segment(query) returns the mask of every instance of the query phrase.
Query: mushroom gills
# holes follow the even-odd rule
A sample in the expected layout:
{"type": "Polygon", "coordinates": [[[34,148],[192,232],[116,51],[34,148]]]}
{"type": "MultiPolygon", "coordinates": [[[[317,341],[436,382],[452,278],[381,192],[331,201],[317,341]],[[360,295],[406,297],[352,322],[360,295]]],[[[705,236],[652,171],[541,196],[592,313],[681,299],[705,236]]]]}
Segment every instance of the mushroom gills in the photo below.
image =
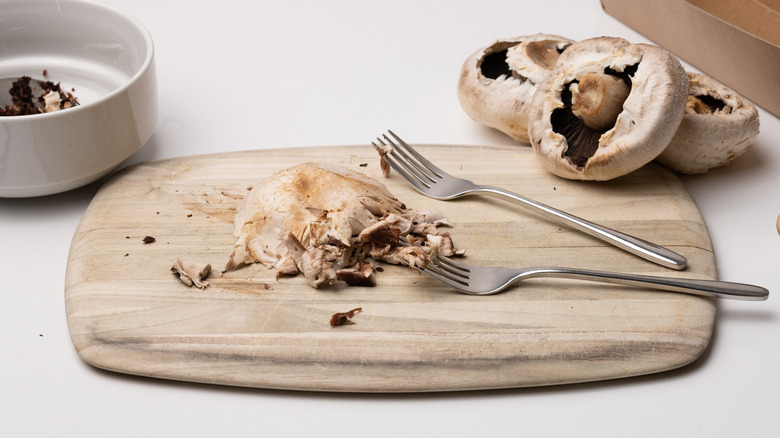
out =
{"type": "Polygon", "coordinates": [[[731,113],[731,107],[721,100],[715,97],[708,95],[689,95],[686,106],[686,112],[700,114],[713,114],[722,113],[727,114],[731,113]]]}
{"type": "Polygon", "coordinates": [[[580,80],[574,80],[565,85],[561,92],[561,100],[564,106],[552,111],[551,120],[553,131],[566,137],[567,147],[561,155],[577,168],[583,168],[587,162],[598,150],[600,137],[613,127],[631,88],[631,77],[639,65],[627,66],[622,72],[607,67],[602,74],[588,74],[580,80]]]}
{"type": "Polygon", "coordinates": [[[504,48],[502,49],[485,55],[480,65],[480,70],[483,76],[495,80],[502,76],[511,77],[512,75],[512,71],[506,61],[506,57],[508,48],[504,48]]]}

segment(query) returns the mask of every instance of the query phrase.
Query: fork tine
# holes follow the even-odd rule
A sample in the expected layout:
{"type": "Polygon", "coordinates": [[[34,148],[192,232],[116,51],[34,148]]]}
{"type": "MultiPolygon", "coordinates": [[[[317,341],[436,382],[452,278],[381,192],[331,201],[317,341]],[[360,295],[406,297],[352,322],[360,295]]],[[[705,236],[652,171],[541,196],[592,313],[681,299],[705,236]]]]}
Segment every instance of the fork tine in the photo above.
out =
{"type": "Polygon", "coordinates": [[[443,177],[447,174],[420,154],[397,135],[393,131],[389,130],[388,131],[389,134],[396,139],[400,146],[407,152],[412,155],[421,163],[430,170],[438,177],[443,177]]]}
{"type": "Polygon", "coordinates": [[[469,278],[456,275],[446,270],[440,269],[440,266],[434,263],[430,263],[422,270],[428,275],[444,283],[457,288],[462,287],[467,287],[470,285],[469,278]]]}
{"type": "MultiPolygon", "coordinates": [[[[383,154],[384,160],[396,171],[400,174],[418,190],[424,193],[431,185],[416,175],[407,170],[404,164],[399,163],[397,158],[391,153],[383,154]]],[[[372,141],[372,145],[376,148],[378,152],[382,153],[382,148],[372,141]]],[[[377,140],[383,145],[387,145],[378,138],[377,140]]]]}
{"type": "Polygon", "coordinates": [[[435,178],[428,173],[423,169],[421,164],[417,163],[413,158],[408,156],[398,145],[384,134],[385,141],[378,137],[377,140],[380,144],[386,147],[391,146],[389,152],[382,152],[383,148],[377,148],[388,163],[408,180],[421,183],[423,187],[416,185],[418,189],[424,192],[437,182],[435,178]]]}
{"type": "Polygon", "coordinates": [[[403,147],[386,135],[383,135],[384,139],[392,145],[392,151],[388,154],[392,155],[412,173],[419,179],[427,185],[429,183],[436,183],[441,176],[425,167],[424,163],[420,163],[415,157],[411,156],[405,152],[403,147]]]}
{"type": "Polygon", "coordinates": [[[428,275],[441,282],[457,289],[464,287],[469,287],[469,282],[456,278],[448,277],[427,268],[424,272],[428,275]]]}
{"type": "Polygon", "coordinates": [[[434,259],[439,262],[439,265],[445,265],[451,270],[455,270],[461,273],[460,275],[467,276],[471,273],[471,267],[463,263],[458,262],[450,258],[441,256],[434,257],[434,259]]]}
{"type": "Polygon", "coordinates": [[[430,257],[430,262],[426,265],[426,269],[430,269],[437,273],[462,282],[466,282],[471,279],[471,274],[470,270],[457,268],[447,263],[448,259],[445,257],[434,256],[430,257]]]}

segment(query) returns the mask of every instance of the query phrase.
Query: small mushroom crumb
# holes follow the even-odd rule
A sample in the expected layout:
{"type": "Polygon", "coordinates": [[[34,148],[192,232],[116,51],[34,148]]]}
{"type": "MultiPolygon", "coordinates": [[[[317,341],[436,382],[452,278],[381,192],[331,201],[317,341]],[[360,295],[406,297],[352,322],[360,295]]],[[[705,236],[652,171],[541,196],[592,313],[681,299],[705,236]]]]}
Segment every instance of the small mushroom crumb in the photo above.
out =
{"type": "Polygon", "coordinates": [[[331,327],[334,327],[347,325],[351,325],[355,324],[351,319],[357,312],[362,312],[362,308],[358,307],[347,312],[340,313],[336,313],[331,317],[330,322],[331,327]]]}
{"type": "Polygon", "coordinates": [[[368,165],[368,163],[361,163],[360,162],[359,167],[367,167],[368,165]]]}
{"type": "MultiPolygon", "coordinates": [[[[1,90],[10,94],[12,104],[0,107],[0,116],[17,116],[32,115],[51,112],[69,108],[79,105],[77,98],[61,88],[60,83],[56,83],[46,80],[35,80],[28,76],[23,76],[13,82],[12,87],[8,90],[1,90]]],[[[45,78],[48,73],[44,71],[45,78]]]]}
{"type": "Polygon", "coordinates": [[[146,244],[150,244],[155,242],[156,240],[154,237],[150,236],[146,236],[141,240],[146,244]]]}
{"type": "Polygon", "coordinates": [[[188,286],[195,286],[201,289],[204,289],[210,285],[205,280],[209,275],[211,271],[211,265],[191,262],[187,263],[182,262],[178,257],[171,268],[171,271],[178,276],[182,283],[188,286]]]}

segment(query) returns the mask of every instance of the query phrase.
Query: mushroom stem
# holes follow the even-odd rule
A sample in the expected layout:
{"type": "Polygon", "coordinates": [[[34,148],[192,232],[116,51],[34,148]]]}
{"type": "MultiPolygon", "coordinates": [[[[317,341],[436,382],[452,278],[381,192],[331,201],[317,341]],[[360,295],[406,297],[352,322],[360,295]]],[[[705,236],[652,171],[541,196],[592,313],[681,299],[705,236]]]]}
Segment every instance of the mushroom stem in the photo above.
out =
{"type": "Polygon", "coordinates": [[[514,77],[523,81],[528,80],[535,84],[541,83],[555,66],[560,54],[559,49],[562,41],[550,39],[551,40],[543,40],[525,41],[512,47],[507,50],[506,62],[513,72],[514,77]]]}
{"type": "Polygon", "coordinates": [[[524,43],[527,56],[537,64],[546,69],[550,70],[554,67],[559,56],[559,52],[547,46],[544,42],[536,41],[529,41],[531,42],[524,43]]]}
{"type": "Polygon", "coordinates": [[[570,90],[572,94],[572,112],[583,121],[586,126],[598,130],[606,130],[614,125],[623,108],[623,104],[630,93],[630,87],[619,77],[607,74],[596,74],[592,73],[585,76],[577,83],[571,85],[570,90]]]}

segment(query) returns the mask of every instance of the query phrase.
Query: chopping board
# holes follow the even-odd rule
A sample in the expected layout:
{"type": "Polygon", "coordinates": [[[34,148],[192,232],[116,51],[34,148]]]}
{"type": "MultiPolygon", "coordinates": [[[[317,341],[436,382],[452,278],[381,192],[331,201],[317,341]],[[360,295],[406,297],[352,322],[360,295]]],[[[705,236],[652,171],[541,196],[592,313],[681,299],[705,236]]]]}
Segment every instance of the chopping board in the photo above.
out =
{"type": "Polygon", "coordinates": [[[121,373],[165,379],[249,387],[338,392],[407,392],[473,390],[550,385],[630,377],[674,369],[693,362],[706,350],[712,334],[716,310],[715,299],[567,279],[534,279],[520,283],[500,294],[480,297],[460,294],[423,274],[405,267],[380,264],[376,287],[334,286],[314,290],[301,276],[279,278],[258,263],[220,274],[235,244],[232,220],[246,193],[275,171],[308,161],[339,164],[378,179],[410,209],[441,211],[450,223],[449,231],[457,248],[465,250],[464,262],[477,265],[526,266],[562,266],[689,278],[716,279],[712,242],[700,213],[676,175],[653,163],[627,176],[608,182],[565,181],[544,171],[528,147],[417,145],[421,152],[445,170],[478,183],[502,187],[586,219],[658,243],[686,256],[690,264],[686,271],[674,271],[656,265],[501,200],[477,197],[445,202],[420,196],[397,173],[383,178],[376,153],[368,146],[336,146],[249,151],[170,159],[131,166],[107,180],[88,207],[74,235],[67,264],[65,292],[67,318],[73,343],[82,359],[96,367],[121,373]],[[170,270],[176,259],[211,264],[214,269],[206,289],[185,286],[170,270]],[[349,325],[331,327],[331,315],[360,307],[349,325]]]}

